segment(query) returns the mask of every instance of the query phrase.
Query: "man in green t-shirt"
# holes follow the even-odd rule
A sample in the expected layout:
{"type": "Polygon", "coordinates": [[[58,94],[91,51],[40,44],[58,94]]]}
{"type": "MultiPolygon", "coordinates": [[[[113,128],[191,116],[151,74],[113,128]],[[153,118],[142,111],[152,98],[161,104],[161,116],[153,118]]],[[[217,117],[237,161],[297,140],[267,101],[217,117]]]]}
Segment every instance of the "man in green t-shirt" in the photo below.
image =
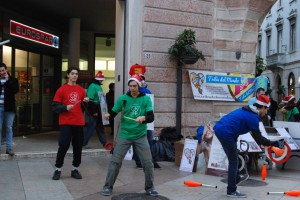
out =
{"type": "Polygon", "coordinates": [[[135,74],[128,79],[129,92],[119,97],[114,105],[110,114],[105,115],[107,119],[112,119],[120,112],[122,112],[121,123],[121,129],[111,158],[105,183],[103,188],[102,195],[109,196],[112,194],[113,187],[125,156],[130,147],[134,144],[136,149],[136,152],[141,160],[145,175],[145,189],[147,194],[151,196],[157,196],[158,194],[154,187],[153,182],[154,177],[153,174],[154,170],[151,152],[147,137],[147,123],[150,123],[154,121],[153,106],[150,97],[140,92],[141,83],[142,79],[139,75],[135,74]]]}

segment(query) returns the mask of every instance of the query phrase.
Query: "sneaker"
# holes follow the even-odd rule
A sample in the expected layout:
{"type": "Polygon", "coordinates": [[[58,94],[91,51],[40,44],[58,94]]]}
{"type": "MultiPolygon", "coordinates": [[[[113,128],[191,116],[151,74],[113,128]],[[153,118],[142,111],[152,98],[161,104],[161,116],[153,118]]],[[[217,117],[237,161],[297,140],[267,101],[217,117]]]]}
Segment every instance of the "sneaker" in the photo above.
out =
{"type": "Polygon", "coordinates": [[[236,191],[226,195],[229,197],[238,198],[246,198],[246,195],[242,193],[240,193],[237,189],[236,191]]]}
{"type": "Polygon", "coordinates": [[[105,196],[110,196],[112,193],[112,189],[110,189],[106,187],[104,187],[102,191],[102,195],[105,196]]]}
{"type": "Polygon", "coordinates": [[[153,196],[154,197],[158,196],[158,192],[154,189],[150,189],[146,191],[147,195],[153,196]]]}
{"type": "Polygon", "coordinates": [[[248,180],[249,176],[248,174],[243,174],[245,175],[240,175],[240,177],[236,184],[237,185],[241,184],[242,183],[247,180],[248,180]]]}
{"type": "Polygon", "coordinates": [[[79,171],[75,169],[76,170],[72,170],[71,173],[71,177],[72,177],[76,179],[82,179],[82,177],[79,171]]]}
{"type": "Polygon", "coordinates": [[[6,154],[9,154],[10,156],[14,156],[15,154],[13,150],[11,149],[10,149],[6,151],[6,154]]]}
{"type": "Polygon", "coordinates": [[[157,163],[155,161],[154,166],[154,168],[160,169],[162,167],[157,163]]]}
{"type": "Polygon", "coordinates": [[[57,170],[55,170],[55,171],[52,178],[54,180],[59,180],[61,175],[61,171],[57,170]]]}
{"type": "Polygon", "coordinates": [[[141,164],[138,164],[136,165],[137,169],[141,169],[142,171],[143,168],[141,164]]]}

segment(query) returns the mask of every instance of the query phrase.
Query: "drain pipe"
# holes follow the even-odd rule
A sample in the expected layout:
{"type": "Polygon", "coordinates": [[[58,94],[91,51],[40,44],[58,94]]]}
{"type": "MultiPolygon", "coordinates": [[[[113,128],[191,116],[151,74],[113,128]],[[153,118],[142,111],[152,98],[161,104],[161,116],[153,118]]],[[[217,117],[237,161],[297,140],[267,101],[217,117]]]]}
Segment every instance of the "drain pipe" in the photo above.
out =
{"type": "Polygon", "coordinates": [[[176,132],[177,134],[181,134],[181,122],[182,116],[181,118],[182,110],[182,69],[183,65],[182,62],[179,61],[178,63],[177,74],[177,88],[176,105],[176,132]]]}

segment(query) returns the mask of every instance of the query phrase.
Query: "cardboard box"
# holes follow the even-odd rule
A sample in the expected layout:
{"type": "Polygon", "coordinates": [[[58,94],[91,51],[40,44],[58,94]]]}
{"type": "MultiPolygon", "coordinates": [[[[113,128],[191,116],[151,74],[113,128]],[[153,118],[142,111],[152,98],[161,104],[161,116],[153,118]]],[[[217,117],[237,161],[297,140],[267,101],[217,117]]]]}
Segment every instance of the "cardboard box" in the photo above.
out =
{"type": "Polygon", "coordinates": [[[178,141],[174,143],[175,153],[175,164],[176,166],[180,166],[182,154],[184,145],[184,141],[186,140],[181,140],[179,141],[178,141]]]}

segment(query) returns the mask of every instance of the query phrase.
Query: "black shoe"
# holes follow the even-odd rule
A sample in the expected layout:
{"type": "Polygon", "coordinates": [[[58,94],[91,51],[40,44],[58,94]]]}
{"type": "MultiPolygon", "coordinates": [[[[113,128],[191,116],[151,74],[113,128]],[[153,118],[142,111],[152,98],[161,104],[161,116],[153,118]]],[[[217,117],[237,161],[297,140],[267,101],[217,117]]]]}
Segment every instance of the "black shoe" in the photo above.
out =
{"type": "Polygon", "coordinates": [[[154,189],[150,189],[146,191],[147,195],[153,196],[154,197],[158,196],[158,192],[154,189]]]}
{"type": "Polygon", "coordinates": [[[61,175],[61,171],[57,170],[55,170],[55,171],[52,178],[54,180],[59,180],[61,175]]]}
{"type": "Polygon", "coordinates": [[[237,189],[236,191],[226,195],[229,197],[238,198],[246,198],[246,195],[242,193],[240,193],[237,189]]]}
{"type": "Polygon", "coordinates": [[[102,195],[105,196],[110,196],[112,193],[112,189],[110,189],[106,187],[104,187],[102,191],[102,195]]]}
{"type": "Polygon", "coordinates": [[[243,174],[245,175],[240,175],[240,177],[236,184],[237,185],[239,185],[245,181],[248,180],[249,176],[248,174],[243,174]]]}
{"type": "Polygon", "coordinates": [[[10,156],[14,156],[15,154],[13,150],[12,149],[8,149],[6,152],[6,154],[9,154],[10,156]]]}
{"type": "Polygon", "coordinates": [[[71,177],[75,178],[76,179],[82,179],[82,177],[80,173],[77,169],[73,170],[71,172],[71,177]]]}
{"type": "Polygon", "coordinates": [[[154,168],[160,169],[161,167],[162,166],[158,165],[159,164],[155,162],[154,164],[154,168]]]}

